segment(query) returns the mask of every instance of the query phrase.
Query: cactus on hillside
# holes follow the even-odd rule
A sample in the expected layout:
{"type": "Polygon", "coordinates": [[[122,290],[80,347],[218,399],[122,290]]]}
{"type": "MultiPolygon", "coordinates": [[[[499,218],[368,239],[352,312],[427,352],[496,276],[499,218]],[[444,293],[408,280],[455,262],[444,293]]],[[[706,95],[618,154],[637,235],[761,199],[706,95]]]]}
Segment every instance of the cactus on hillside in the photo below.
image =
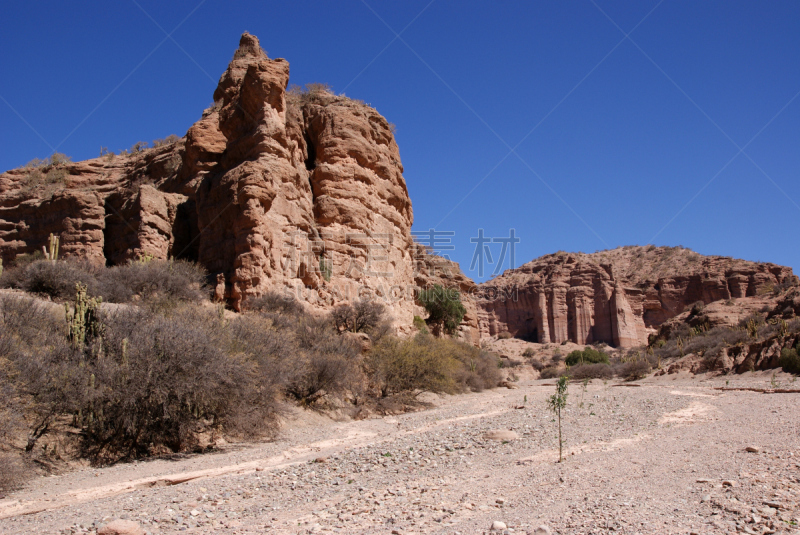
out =
{"type": "Polygon", "coordinates": [[[68,326],[68,338],[76,348],[83,348],[87,342],[102,335],[102,325],[98,317],[98,311],[99,307],[102,302],[102,297],[94,298],[88,296],[87,291],[87,286],[78,282],[76,285],[76,295],[73,309],[70,308],[69,304],[65,304],[66,314],[66,318],[68,326]]]}
{"type": "Polygon", "coordinates": [[[59,246],[60,238],[51,233],[49,238],[49,242],[48,246],[42,246],[42,250],[44,255],[47,260],[54,261],[58,260],[59,246]]]}

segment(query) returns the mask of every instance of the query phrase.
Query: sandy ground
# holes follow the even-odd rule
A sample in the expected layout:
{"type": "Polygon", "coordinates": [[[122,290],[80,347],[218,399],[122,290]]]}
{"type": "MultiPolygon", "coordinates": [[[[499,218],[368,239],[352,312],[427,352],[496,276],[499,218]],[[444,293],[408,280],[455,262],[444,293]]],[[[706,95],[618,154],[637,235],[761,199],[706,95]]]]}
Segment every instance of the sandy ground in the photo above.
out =
{"type": "MultiPolygon", "coordinates": [[[[114,518],[134,520],[148,533],[424,533],[471,534],[489,532],[494,521],[506,524],[505,533],[533,533],[542,524],[554,533],[800,533],[800,428],[799,393],[776,394],[716,389],[722,387],[771,387],[771,372],[714,378],[679,375],[645,379],[636,386],[596,380],[587,387],[571,383],[564,425],[567,459],[557,464],[557,427],[545,401],[554,392],[553,380],[520,380],[518,389],[500,389],[459,396],[431,397],[433,407],[416,413],[339,423],[314,413],[299,413],[277,442],[229,447],[220,453],[152,460],[37,479],[24,489],[0,501],[0,533],[91,533],[114,518]],[[517,437],[493,440],[489,431],[513,430],[517,437]]],[[[789,375],[775,376],[784,388],[800,388],[789,375]]]]}

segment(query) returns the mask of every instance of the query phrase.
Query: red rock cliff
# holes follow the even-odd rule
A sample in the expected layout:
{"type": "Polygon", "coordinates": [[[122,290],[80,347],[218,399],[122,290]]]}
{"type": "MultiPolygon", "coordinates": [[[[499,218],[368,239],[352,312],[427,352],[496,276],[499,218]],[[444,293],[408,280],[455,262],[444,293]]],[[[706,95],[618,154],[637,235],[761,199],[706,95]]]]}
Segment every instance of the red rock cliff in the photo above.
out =
{"type": "Polygon", "coordinates": [[[187,258],[201,262],[218,282],[217,291],[237,310],[245,298],[273,289],[290,289],[308,303],[322,307],[353,299],[363,290],[393,299],[392,311],[400,324],[410,324],[413,312],[421,313],[408,289],[414,282],[410,228],[413,215],[399,154],[389,123],[373,108],[319,88],[306,93],[286,91],[290,66],[284,59],[269,59],[253,35],[243,34],[240,45],[214,93],[214,104],[176,143],[128,155],[108,156],[53,168],[63,174],[58,180],[34,179],[31,167],[0,174],[0,254],[7,263],[20,254],[39,250],[51,232],[61,237],[62,256],[81,256],[115,265],[145,253],[160,258],[187,258]]]}

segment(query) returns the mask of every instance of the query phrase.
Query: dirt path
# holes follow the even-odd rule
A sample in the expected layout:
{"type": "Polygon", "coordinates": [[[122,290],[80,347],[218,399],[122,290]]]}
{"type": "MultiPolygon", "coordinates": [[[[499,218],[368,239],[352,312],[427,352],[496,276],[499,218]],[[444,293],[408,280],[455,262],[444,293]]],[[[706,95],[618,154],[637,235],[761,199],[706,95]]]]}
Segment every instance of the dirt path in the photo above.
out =
{"type": "Polygon", "coordinates": [[[502,389],[435,400],[435,408],[417,413],[340,424],[305,412],[277,442],[229,449],[222,453],[134,463],[38,479],[21,491],[0,502],[1,533],[89,533],[114,518],[132,519],[150,533],[482,533],[496,521],[506,523],[509,533],[531,532],[544,523],[555,533],[744,533],[791,532],[800,522],[798,504],[800,489],[800,414],[797,394],[766,394],[745,390],[717,390],[713,387],[768,388],[770,376],[749,373],[729,381],[670,376],[647,380],[639,388],[616,388],[597,380],[584,391],[580,385],[572,384],[564,426],[567,460],[557,464],[556,426],[544,403],[554,388],[544,381],[523,382],[517,390],[502,389]],[[497,429],[514,430],[518,439],[489,440],[485,433],[497,429]]]}

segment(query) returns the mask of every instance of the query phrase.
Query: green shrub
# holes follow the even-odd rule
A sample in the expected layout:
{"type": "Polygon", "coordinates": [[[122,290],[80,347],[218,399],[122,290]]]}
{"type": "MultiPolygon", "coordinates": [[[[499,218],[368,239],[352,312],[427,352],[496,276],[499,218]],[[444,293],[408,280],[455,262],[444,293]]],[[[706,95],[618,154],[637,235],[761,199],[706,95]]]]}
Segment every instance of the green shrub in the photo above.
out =
{"type": "Polygon", "coordinates": [[[569,353],[565,360],[565,364],[569,366],[574,366],[580,364],[599,364],[597,363],[609,364],[609,358],[607,354],[591,347],[587,347],[582,351],[580,350],[576,350],[569,353]]]}
{"type": "Polygon", "coordinates": [[[798,355],[798,349],[796,348],[786,348],[782,349],[780,358],[778,363],[785,372],[795,374],[800,374],[800,355],[798,355]]]}
{"type": "Polygon", "coordinates": [[[443,331],[448,334],[454,334],[461,322],[466,311],[461,301],[460,292],[453,288],[444,288],[438,284],[427,290],[421,290],[418,299],[429,315],[427,323],[432,324],[443,331]]]}

